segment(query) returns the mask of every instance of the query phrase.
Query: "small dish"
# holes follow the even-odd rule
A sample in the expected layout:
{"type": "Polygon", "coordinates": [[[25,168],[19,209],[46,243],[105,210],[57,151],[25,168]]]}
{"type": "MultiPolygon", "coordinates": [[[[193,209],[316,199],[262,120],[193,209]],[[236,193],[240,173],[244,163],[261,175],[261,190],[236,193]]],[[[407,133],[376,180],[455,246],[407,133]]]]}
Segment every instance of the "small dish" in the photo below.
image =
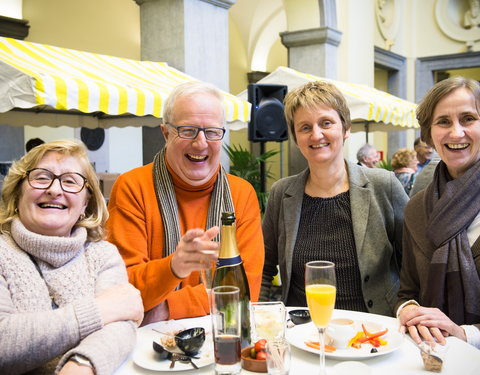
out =
{"type": "Polygon", "coordinates": [[[162,345],[155,341],[153,341],[153,345],[152,346],[155,352],[158,353],[158,358],[159,360],[163,360],[167,359],[171,356],[171,352],[170,352],[163,347],[162,345]]]}
{"type": "Polygon", "coordinates": [[[177,346],[175,339],[176,334],[186,329],[186,327],[174,320],[160,322],[151,328],[155,332],[156,340],[161,345],[167,350],[171,352],[182,352],[177,346]]]}
{"type": "Polygon", "coordinates": [[[259,360],[251,358],[250,355],[251,349],[254,347],[250,346],[243,349],[242,348],[241,355],[241,364],[243,369],[254,372],[265,373],[267,372],[267,365],[266,360],[259,360]]]}
{"type": "Polygon", "coordinates": [[[296,325],[304,324],[309,322],[311,321],[311,317],[308,309],[299,309],[295,310],[289,311],[289,315],[292,322],[296,325]]]}
{"type": "MultiPolygon", "coordinates": [[[[160,338],[158,333],[150,329],[140,328],[137,333],[137,345],[132,356],[133,362],[140,367],[147,370],[161,372],[182,372],[193,374],[197,373],[192,364],[180,361],[176,361],[174,367],[171,369],[171,360],[167,359],[160,359],[161,355],[156,350],[152,348],[152,342],[160,342],[160,338]]],[[[211,334],[207,332],[206,334],[207,338],[202,348],[196,357],[192,359],[196,366],[200,368],[212,365],[215,361],[214,355],[213,342],[211,339],[211,334]]],[[[176,352],[181,354],[179,349],[176,347],[176,352]]]]}

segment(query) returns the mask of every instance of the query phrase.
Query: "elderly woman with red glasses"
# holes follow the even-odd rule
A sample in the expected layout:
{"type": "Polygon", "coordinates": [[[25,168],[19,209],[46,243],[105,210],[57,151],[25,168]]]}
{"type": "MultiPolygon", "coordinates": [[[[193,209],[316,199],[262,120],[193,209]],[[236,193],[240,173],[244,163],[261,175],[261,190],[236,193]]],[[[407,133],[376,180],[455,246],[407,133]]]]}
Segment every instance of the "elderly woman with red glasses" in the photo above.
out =
{"type": "Polygon", "coordinates": [[[2,351],[0,358],[0,373],[14,374],[27,372],[46,373],[111,374],[129,354],[135,342],[136,323],[143,319],[143,307],[139,292],[128,281],[125,266],[115,246],[103,240],[105,223],[108,213],[95,173],[88,159],[86,148],[79,142],[63,140],[43,144],[36,147],[12,165],[4,182],[0,203],[0,344],[2,351]]]}

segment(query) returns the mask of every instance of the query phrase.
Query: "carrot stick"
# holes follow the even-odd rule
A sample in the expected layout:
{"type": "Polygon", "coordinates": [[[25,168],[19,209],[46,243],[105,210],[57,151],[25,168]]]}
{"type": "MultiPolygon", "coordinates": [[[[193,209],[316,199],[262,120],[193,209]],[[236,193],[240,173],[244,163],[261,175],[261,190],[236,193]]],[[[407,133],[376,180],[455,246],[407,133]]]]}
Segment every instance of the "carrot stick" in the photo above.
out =
{"type": "Polygon", "coordinates": [[[382,336],[388,332],[388,328],[385,329],[385,330],[377,332],[378,333],[369,333],[365,328],[363,324],[362,323],[362,327],[364,331],[366,337],[358,340],[361,342],[365,342],[370,340],[371,339],[377,338],[381,336],[382,336]],[[363,340],[365,341],[360,341],[363,340]]]}
{"type": "MultiPolygon", "coordinates": [[[[305,344],[309,347],[319,350],[320,350],[320,346],[319,342],[306,341],[305,344]]],[[[325,345],[325,352],[330,353],[336,351],[336,348],[332,346],[328,345],[325,345]]]]}

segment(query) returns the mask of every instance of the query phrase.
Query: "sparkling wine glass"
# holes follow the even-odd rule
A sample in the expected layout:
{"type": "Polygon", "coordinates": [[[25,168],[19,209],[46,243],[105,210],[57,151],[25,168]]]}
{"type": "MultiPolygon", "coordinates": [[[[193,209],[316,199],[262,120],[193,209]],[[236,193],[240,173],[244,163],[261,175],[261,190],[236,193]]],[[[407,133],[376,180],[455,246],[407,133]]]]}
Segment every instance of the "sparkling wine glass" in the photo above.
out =
{"type": "Polygon", "coordinates": [[[305,287],[307,303],[309,308],[312,319],[319,332],[320,350],[320,375],[326,375],[325,362],[325,330],[331,318],[334,308],[336,296],[336,286],[335,267],[334,263],[327,261],[313,261],[307,263],[305,267],[305,287]]]}
{"type": "Polygon", "coordinates": [[[201,281],[204,286],[209,297],[210,299],[212,284],[213,284],[214,268],[214,264],[215,263],[211,262],[209,267],[205,269],[200,270],[200,277],[201,281]]]}

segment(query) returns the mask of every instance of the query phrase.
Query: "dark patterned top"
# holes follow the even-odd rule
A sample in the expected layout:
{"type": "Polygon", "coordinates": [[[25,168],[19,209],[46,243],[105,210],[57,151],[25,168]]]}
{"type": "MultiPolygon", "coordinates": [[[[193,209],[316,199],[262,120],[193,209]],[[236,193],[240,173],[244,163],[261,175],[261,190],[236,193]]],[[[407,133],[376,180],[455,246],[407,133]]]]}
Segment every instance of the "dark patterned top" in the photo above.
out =
{"type": "Polygon", "coordinates": [[[407,195],[409,194],[415,182],[416,175],[415,173],[401,172],[399,173],[395,173],[396,178],[400,181],[407,195]]]}
{"type": "Polygon", "coordinates": [[[292,262],[292,275],[287,302],[287,306],[306,306],[305,287],[304,281],[305,265],[308,261],[325,260],[335,263],[337,294],[335,308],[367,312],[361,287],[361,280],[353,232],[350,204],[349,191],[330,198],[324,198],[314,197],[304,194],[301,215],[292,262]]]}

